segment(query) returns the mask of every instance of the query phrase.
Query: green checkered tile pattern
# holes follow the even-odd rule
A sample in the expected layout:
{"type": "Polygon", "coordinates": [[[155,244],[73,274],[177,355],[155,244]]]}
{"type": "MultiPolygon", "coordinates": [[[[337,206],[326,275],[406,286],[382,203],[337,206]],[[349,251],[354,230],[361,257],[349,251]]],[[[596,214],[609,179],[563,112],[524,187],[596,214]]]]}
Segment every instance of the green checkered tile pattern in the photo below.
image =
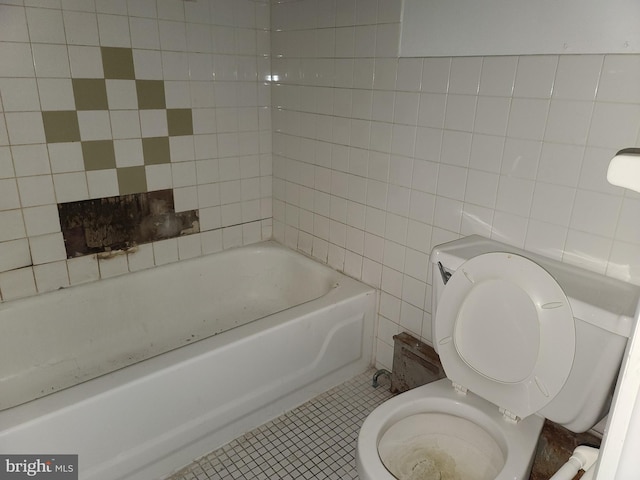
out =
{"type": "Polygon", "coordinates": [[[170,137],[193,135],[193,118],[191,108],[166,109],[165,84],[163,80],[136,79],[132,51],[128,48],[100,47],[104,78],[73,78],[72,82],[75,110],[49,111],[42,112],[46,141],[50,143],[80,143],[86,171],[116,169],[120,195],[147,192],[147,186],[145,166],[171,163],[170,137]],[[136,111],[141,119],[140,135],[122,141],[122,149],[117,149],[111,132],[113,119],[109,112],[118,111],[136,111]],[[112,81],[113,88],[119,92],[125,92],[131,103],[123,105],[121,99],[112,101],[118,105],[111,105],[107,81],[112,81]]]}

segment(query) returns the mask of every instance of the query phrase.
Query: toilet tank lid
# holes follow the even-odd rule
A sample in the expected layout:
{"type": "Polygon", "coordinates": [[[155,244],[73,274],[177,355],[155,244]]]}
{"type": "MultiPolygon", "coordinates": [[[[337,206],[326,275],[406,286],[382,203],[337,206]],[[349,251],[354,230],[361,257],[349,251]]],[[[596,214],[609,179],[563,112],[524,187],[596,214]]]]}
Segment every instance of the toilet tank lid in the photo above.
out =
{"type": "Polygon", "coordinates": [[[448,271],[454,271],[463,263],[469,259],[485,253],[496,252],[507,252],[523,256],[535,262],[548,271],[563,289],[568,298],[575,318],[624,337],[630,337],[640,293],[640,287],[568,264],[477,235],[472,235],[434,247],[430,259],[433,264],[440,262],[448,271]]]}

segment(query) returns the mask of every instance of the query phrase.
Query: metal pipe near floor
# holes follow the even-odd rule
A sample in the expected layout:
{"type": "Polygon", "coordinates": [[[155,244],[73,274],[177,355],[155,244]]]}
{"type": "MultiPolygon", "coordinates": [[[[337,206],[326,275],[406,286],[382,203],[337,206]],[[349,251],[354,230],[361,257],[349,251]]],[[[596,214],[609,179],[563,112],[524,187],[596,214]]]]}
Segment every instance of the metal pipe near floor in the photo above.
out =
{"type": "Polygon", "coordinates": [[[549,480],[572,480],[580,470],[588,471],[582,478],[585,480],[592,477],[593,473],[588,472],[598,459],[599,449],[586,446],[578,446],[569,459],[549,480]],[[588,473],[590,477],[586,477],[588,473]]]}
{"type": "Polygon", "coordinates": [[[373,376],[372,382],[372,386],[373,388],[377,388],[379,384],[378,381],[379,376],[382,375],[387,376],[390,380],[391,376],[391,372],[385,369],[381,369],[377,371],[376,372],[373,376]]]}

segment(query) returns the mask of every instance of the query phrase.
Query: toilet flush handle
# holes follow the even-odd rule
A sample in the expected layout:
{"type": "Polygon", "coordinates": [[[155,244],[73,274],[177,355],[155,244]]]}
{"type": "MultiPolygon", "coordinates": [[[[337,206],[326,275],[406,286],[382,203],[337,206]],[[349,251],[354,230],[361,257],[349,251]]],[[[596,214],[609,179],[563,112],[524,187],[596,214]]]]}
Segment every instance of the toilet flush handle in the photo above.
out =
{"type": "Polygon", "coordinates": [[[440,271],[440,273],[442,277],[443,283],[446,285],[452,274],[451,273],[446,271],[441,262],[438,262],[438,267],[440,271]]]}

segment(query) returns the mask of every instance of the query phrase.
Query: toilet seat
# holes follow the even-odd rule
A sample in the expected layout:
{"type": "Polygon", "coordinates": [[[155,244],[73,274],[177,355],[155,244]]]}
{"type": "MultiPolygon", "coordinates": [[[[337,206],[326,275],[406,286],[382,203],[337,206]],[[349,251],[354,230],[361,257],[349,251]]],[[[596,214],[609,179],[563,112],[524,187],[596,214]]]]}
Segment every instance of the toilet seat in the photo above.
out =
{"type": "Polygon", "coordinates": [[[434,322],[434,341],[448,378],[498,406],[510,416],[524,418],[540,410],[554,398],[565,383],[572,366],[575,350],[575,330],[573,314],[567,298],[562,289],[551,275],[536,263],[522,256],[501,252],[492,252],[473,257],[460,266],[447,282],[439,302],[434,322]]]}

